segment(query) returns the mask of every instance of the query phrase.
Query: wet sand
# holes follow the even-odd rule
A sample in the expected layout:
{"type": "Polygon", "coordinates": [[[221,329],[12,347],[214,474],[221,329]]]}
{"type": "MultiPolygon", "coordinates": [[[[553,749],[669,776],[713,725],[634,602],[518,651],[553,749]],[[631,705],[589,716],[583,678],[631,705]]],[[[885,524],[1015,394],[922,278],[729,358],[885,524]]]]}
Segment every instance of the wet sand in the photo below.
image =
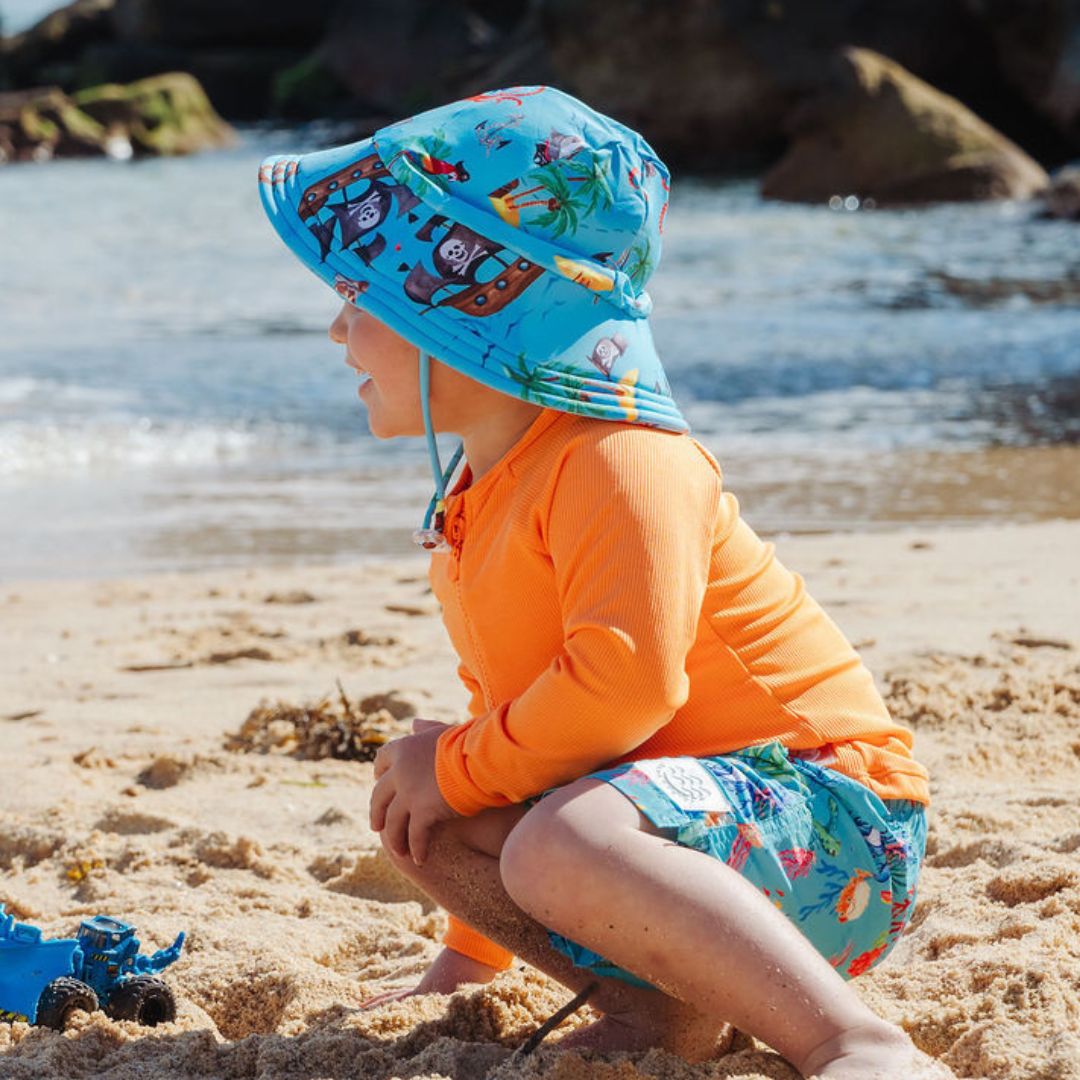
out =
{"type": "MultiPolygon", "coordinates": [[[[0,501],[8,511],[0,523],[0,577],[49,579],[140,574],[230,566],[346,563],[360,556],[396,557],[412,549],[411,536],[431,495],[430,465],[418,457],[411,466],[283,472],[270,467],[222,467],[215,472],[134,470],[97,476],[78,472],[44,483],[36,476],[0,479],[0,501]]],[[[715,439],[704,439],[723,466],[726,486],[737,495],[744,516],[761,534],[888,531],[903,527],[1080,519],[1080,446],[1056,445],[867,453],[862,449],[792,454],[743,449],[745,440],[728,450],[715,439]]]]}

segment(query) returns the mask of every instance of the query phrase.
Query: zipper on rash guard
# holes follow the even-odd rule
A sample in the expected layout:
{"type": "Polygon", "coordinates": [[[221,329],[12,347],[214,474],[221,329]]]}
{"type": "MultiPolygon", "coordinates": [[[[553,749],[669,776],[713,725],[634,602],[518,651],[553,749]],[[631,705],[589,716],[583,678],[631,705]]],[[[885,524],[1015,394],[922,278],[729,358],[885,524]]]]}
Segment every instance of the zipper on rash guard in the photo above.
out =
{"type": "Polygon", "coordinates": [[[447,524],[447,538],[451,545],[447,574],[453,584],[454,593],[460,615],[466,629],[476,660],[476,675],[479,681],[487,710],[493,708],[493,700],[484,657],[462,598],[462,585],[461,580],[465,531],[464,508],[460,508],[447,524]]]}

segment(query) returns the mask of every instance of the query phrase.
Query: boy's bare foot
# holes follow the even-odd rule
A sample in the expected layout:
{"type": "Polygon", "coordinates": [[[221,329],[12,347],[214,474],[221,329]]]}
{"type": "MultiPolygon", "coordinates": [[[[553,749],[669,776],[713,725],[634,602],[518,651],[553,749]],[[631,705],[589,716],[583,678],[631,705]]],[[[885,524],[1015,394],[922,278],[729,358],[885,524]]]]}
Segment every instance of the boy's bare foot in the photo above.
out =
{"type": "Polygon", "coordinates": [[[824,1043],[815,1049],[804,1065],[804,1074],[808,1080],[956,1080],[955,1075],[948,1067],[917,1049],[902,1029],[889,1025],[871,1029],[854,1029],[824,1043]]]}
{"type": "Polygon", "coordinates": [[[556,1044],[562,1049],[606,1052],[647,1050],[656,1047],[670,1051],[692,1064],[708,1060],[728,1050],[734,1037],[734,1028],[728,1024],[717,1024],[695,1012],[688,1011],[681,1016],[666,1018],[664,1022],[658,1022],[655,1017],[644,1017],[635,1014],[605,1015],[593,1023],[567,1034],[556,1044]]]}
{"type": "Polygon", "coordinates": [[[416,986],[386,992],[368,999],[361,1003],[360,1008],[366,1011],[394,1001],[421,994],[450,994],[466,983],[487,984],[498,974],[498,970],[445,947],[432,963],[416,986]]]}

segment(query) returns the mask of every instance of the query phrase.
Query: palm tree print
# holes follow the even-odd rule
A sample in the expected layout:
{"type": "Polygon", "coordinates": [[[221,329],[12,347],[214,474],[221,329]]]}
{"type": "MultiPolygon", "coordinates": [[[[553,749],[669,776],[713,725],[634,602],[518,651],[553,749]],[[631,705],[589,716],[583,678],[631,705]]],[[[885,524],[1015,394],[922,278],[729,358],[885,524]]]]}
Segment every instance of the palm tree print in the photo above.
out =
{"type": "Polygon", "coordinates": [[[590,152],[587,161],[562,160],[551,163],[531,172],[527,178],[534,186],[515,193],[519,181],[515,180],[491,193],[490,198],[500,216],[515,227],[519,226],[521,210],[532,207],[544,207],[543,211],[529,223],[550,232],[555,237],[576,233],[579,226],[579,216],[591,214],[598,209],[607,209],[612,203],[607,162],[590,152]],[[539,198],[528,198],[543,192],[539,198]]]}
{"type": "Polygon", "coordinates": [[[575,198],[575,194],[571,189],[567,178],[561,169],[546,168],[533,172],[529,177],[538,183],[531,191],[546,190],[550,196],[545,200],[535,200],[529,203],[519,204],[519,208],[532,205],[545,205],[547,209],[530,223],[542,229],[550,229],[553,236],[557,237],[569,232],[572,236],[578,229],[578,213],[582,208],[575,198]]]}
{"type": "Polygon", "coordinates": [[[651,242],[646,236],[628,249],[620,263],[635,289],[640,289],[653,271],[655,263],[651,255],[651,242]]]}
{"type": "Polygon", "coordinates": [[[544,365],[531,368],[527,364],[524,353],[518,353],[516,366],[503,365],[506,375],[520,386],[521,396],[526,400],[541,405],[546,405],[545,399],[551,397],[555,388],[547,384],[555,383],[561,385],[564,393],[560,394],[560,410],[575,413],[590,414],[589,397],[578,385],[583,381],[581,374],[573,365],[554,361],[544,365]]]}
{"type": "Polygon", "coordinates": [[[568,178],[569,182],[581,185],[576,192],[581,201],[589,200],[584,212],[590,214],[598,210],[606,210],[611,206],[613,199],[609,178],[608,161],[589,151],[586,160],[566,160],[565,165],[571,174],[568,178]]]}

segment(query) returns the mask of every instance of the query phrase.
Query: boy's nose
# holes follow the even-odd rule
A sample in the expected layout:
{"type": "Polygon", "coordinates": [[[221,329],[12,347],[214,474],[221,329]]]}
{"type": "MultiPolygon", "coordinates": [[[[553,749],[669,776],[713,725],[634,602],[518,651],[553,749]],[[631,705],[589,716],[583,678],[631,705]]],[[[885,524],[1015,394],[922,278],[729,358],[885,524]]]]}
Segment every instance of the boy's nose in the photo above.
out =
{"type": "Polygon", "coordinates": [[[348,325],[346,314],[349,305],[345,302],[339,310],[336,316],[330,325],[328,331],[329,336],[332,341],[337,344],[343,344],[347,343],[348,325]]]}

